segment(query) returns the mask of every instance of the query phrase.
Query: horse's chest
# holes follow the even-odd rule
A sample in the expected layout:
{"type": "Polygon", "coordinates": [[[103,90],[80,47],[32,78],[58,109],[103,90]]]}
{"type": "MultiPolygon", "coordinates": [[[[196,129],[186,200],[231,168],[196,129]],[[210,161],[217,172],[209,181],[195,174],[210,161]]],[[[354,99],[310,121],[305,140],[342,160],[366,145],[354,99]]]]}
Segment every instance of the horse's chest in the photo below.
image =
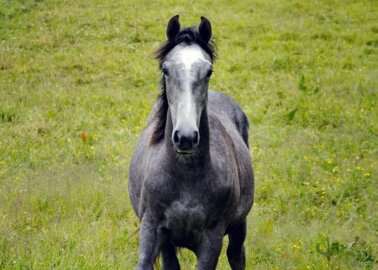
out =
{"type": "Polygon", "coordinates": [[[193,242],[206,229],[214,226],[218,222],[220,222],[228,205],[228,202],[232,193],[230,187],[224,188],[220,188],[219,185],[217,190],[206,185],[202,185],[202,190],[193,191],[193,189],[185,189],[177,194],[178,196],[172,200],[168,207],[164,211],[164,226],[172,232],[172,237],[177,241],[186,239],[193,242]]]}
{"type": "Polygon", "coordinates": [[[180,199],[173,202],[164,212],[164,224],[163,226],[169,230],[171,238],[179,245],[186,246],[189,242],[193,243],[200,238],[201,233],[206,226],[207,212],[205,206],[198,202],[180,200],[180,199]]]}
{"type": "Polygon", "coordinates": [[[201,229],[204,225],[206,220],[206,213],[205,209],[203,205],[199,203],[193,203],[187,202],[180,200],[175,201],[166,209],[164,214],[167,225],[169,229],[176,227],[201,229]]]}
{"type": "Polygon", "coordinates": [[[219,223],[223,222],[227,223],[227,219],[231,212],[236,212],[231,209],[235,206],[232,202],[235,194],[231,179],[227,178],[216,178],[212,176],[212,178],[206,177],[180,178],[180,182],[167,177],[162,179],[166,180],[165,182],[155,186],[156,181],[145,189],[146,194],[145,198],[149,198],[147,207],[150,208],[150,213],[156,213],[156,217],[160,220],[160,226],[168,232],[171,239],[179,246],[189,247],[198,243],[204,230],[212,228],[219,223]],[[202,181],[193,181],[197,179],[202,181]]]}

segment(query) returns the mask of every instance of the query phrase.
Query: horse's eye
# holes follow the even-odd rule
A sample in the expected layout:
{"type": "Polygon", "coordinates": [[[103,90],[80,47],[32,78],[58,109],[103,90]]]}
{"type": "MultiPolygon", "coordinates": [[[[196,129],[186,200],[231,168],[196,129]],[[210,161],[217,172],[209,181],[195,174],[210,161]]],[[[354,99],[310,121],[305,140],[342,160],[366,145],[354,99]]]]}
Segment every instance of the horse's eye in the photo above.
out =
{"type": "Polygon", "coordinates": [[[162,71],[166,77],[167,75],[168,77],[169,73],[167,68],[163,68],[162,71]]]}
{"type": "Polygon", "coordinates": [[[213,71],[212,69],[209,69],[206,76],[208,77],[208,78],[212,75],[213,71]]]}

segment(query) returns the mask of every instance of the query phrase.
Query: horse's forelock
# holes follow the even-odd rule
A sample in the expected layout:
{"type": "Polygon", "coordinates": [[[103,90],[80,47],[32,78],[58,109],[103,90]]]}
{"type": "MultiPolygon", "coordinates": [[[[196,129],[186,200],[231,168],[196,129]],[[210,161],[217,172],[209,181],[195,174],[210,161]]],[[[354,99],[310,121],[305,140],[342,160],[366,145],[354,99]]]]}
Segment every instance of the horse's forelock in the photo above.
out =
{"type": "Polygon", "coordinates": [[[156,50],[154,54],[155,58],[159,60],[160,67],[167,55],[173,48],[181,43],[192,44],[198,44],[210,57],[213,63],[215,60],[217,55],[216,50],[216,46],[213,40],[207,42],[201,38],[198,32],[197,27],[188,27],[190,28],[185,28],[181,30],[173,40],[168,40],[164,43],[163,43],[161,47],[156,50]]]}

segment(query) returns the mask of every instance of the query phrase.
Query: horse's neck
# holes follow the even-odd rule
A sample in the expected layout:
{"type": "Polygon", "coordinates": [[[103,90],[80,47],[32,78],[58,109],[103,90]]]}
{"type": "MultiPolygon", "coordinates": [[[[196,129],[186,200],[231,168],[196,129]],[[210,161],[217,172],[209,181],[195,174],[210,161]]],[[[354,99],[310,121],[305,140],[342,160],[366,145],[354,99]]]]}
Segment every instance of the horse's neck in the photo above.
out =
{"type": "MultiPolygon", "coordinates": [[[[200,139],[199,144],[196,149],[196,161],[201,162],[205,162],[209,161],[210,152],[208,151],[210,150],[209,143],[210,145],[209,136],[209,127],[207,109],[205,104],[202,113],[199,128],[200,139]]],[[[176,153],[173,145],[172,138],[173,127],[170,109],[168,109],[167,113],[165,131],[165,137],[164,135],[165,144],[168,154],[176,158],[178,154],[176,153]]]]}

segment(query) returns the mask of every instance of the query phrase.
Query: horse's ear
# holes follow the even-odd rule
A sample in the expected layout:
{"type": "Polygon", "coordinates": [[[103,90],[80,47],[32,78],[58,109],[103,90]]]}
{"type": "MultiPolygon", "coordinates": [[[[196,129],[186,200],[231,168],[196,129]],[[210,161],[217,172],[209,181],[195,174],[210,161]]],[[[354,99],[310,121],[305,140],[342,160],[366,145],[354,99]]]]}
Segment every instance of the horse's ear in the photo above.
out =
{"type": "Polygon", "coordinates": [[[179,15],[175,15],[177,16],[174,16],[169,20],[167,28],[166,33],[168,40],[170,40],[174,39],[179,32],[180,30],[179,15]]]}
{"type": "Polygon", "coordinates": [[[202,16],[201,17],[201,22],[198,28],[198,31],[201,37],[206,43],[210,41],[212,34],[211,24],[209,20],[202,16]]]}

